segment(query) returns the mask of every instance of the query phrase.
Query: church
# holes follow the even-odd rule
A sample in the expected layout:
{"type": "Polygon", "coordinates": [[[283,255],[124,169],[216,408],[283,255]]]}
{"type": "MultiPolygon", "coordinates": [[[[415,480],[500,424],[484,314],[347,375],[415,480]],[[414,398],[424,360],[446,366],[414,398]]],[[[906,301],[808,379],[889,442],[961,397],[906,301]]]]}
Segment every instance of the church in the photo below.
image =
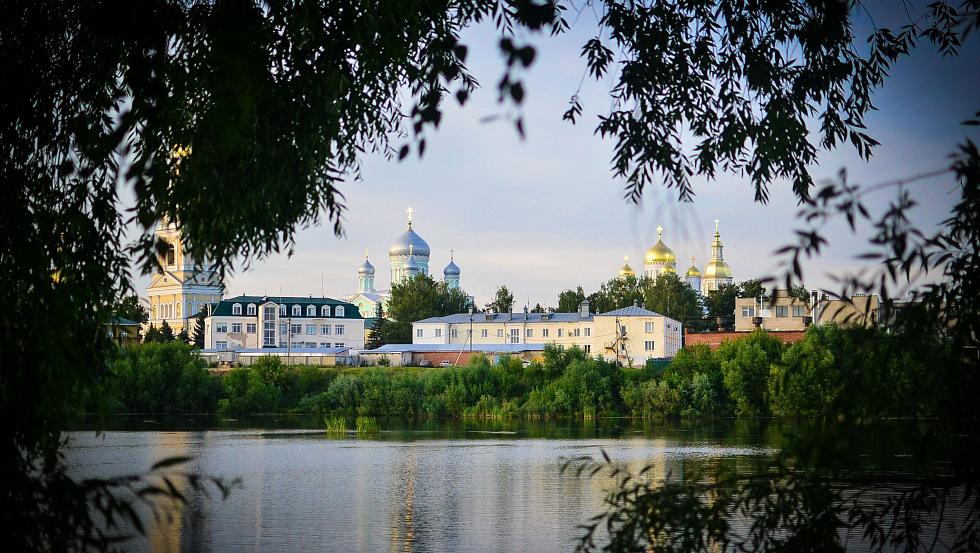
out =
{"type": "MultiPolygon", "coordinates": [[[[407,229],[393,241],[388,249],[388,256],[391,284],[402,282],[420,274],[429,276],[429,270],[431,250],[428,243],[413,229],[414,210],[410,206],[407,210],[407,229]]],[[[390,289],[377,290],[375,282],[376,270],[370,260],[366,249],[364,260],[357,268],[357,289],[355,293],[344,297],[345,301],[357,306],[361,313],[366,317],[377,317],[379,305],[386,314],[390,297],[390,289]]],[[[443,270],[443,280],[450,289],[459,289],[461,270],[454,260],[454,251],[450,249],[450,261],[443,270]]]]}
{"type": "MultiPolygon", "coordinates": [[[[696,266],[695,257],[691,258],[692,265],[686,271],[683,278],[694,290],[706,295],[711,291],[734,282],[732,270],[724,260],[723,249],[719,227],[719,221],[715,219],[715,231],[711,247],[711,259],[702,271],[696,266]]],[[[652,279],[667,273],[677,274],[677,259],[672,249],[663,242],[663,226],[657,226],[658,238],[656,243],[646,251],[644,256],[643,275],[652,279]]],[[[629,256],[625,256],[626,263],[619,271],[619,277],[637,276],[629,264],[629,256]]]]}

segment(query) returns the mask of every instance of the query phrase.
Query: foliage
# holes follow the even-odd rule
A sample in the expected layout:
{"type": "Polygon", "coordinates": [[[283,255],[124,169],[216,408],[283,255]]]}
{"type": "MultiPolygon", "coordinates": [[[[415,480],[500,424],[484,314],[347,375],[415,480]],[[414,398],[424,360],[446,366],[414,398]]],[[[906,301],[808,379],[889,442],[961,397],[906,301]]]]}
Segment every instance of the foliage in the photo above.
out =
{"type": "Polygon", "coordinates": [[[505,313],[511,313],[514,305],[514,298],[513,294],[506,286],[502,285],[497,290],[495,294],[494,300],[487,304],[486,304],[485,308],[488,312],[505,313]]]}
{"type": "Polygon", "coordinates": [[[128,348],[122,348],[112,363],[110,385],[107,399],[111,398],[110,409],[127,412],[192,413],[214,412],[218,398],[217,390],[202,361],[192,354],[191,347],[183,342],[146,343],[128,348]]]}
{"type": "Polygon", "coordinates": [[[648,309],[665,315],[676,320],[685,321],[703,319],[701,296],[675,274],[669,273],[657,276],[656,279],[643,279],[643,300],[648,309]]]}
{"type": "Polygon", "coordinates": [[[437,282],[430,276],[420,274],[403,282],[392,284],[388,310],[388,318],[384,319],[379,329],[380,334],[378,340],[385,344],[390,343],[412,343],[411,323],[426,318],[464,312],[468,309],[468,297],[464,290],[449,288],[445,282],[437,282]]]}
{"type": "Polygon", "coordinates": [[[365,331],[369,332],[365,344],[365,349],[376,349],[386,344],[384,339],[385,331],[383,328],[387,323],[382,305],[379,303],[377,307],[375,320],[373,326],[365,331]]]}
{"type": "Polygon", "coordinates": [[[716,289],[710,290],[704,298],[705,306],[709,316],[715,318],[725,318],[730,320],[734,316],[735,308],[735,301],[739,294],[739,287],[735,284],[722,284],[716,289]]]}
{"type": "Polygon", "coordinates": [[[140,302],[139,297],[134,294],[130,294],[117,301],[113,310],[116,316],[128,319],[141,324],[147,322],[149,317],[147,312],[140,302]]]}
{"type": "Polygon", "coordinates": [[[564,313],[573,313],[578,311],[578,308],[581,303],[586,300],[586,296],[581,286],[577,286],[576,290],[565,290],[560,293],[558,299],[557,312],[564,313]]]}
{"type": "Polygon", "coordinates": [[[323,418],[327,434],[333,434],[346,435],[347,431],[347,426],[346,421],[343,417],[337,416],[327,416],[323,418]]]}
{"type": "Polygon", "coordinates": [[[736,414],[752,416],[769,415],[766,395],[771,364],[780,358],[782,351],[782,344],[778,339],[759,329],[740,339],[723,343],[719,349],[718,354],[725,387],[735,404],[736,414]]]}
{"type": "Polygon", "coordinates": [[[203,349],[205,344],[205,326],[206,312],[202,309],[194,318],[195,323],[191,344],[198,349],[203,349]]]}
{"type": "Polygon", "coordinates": [[[761,296],[766,296],[767,289],[763,281],[759,279],[749,279],[739,284],[738,289],[738,298],[758,298],[761,296]]]}
{"type": "Polygon", "coordinates": [[[377,420],[373,417],[358,416],[355,420],[357,436],[372,435],[376,435],[380,430],[377,420]]]}
{"type": "Polygon", "coordinates": [[[162,342],[172,342],[176,339],[172,329],[165,319],[161,324],[160,330],[159,341],[162,342]]]}

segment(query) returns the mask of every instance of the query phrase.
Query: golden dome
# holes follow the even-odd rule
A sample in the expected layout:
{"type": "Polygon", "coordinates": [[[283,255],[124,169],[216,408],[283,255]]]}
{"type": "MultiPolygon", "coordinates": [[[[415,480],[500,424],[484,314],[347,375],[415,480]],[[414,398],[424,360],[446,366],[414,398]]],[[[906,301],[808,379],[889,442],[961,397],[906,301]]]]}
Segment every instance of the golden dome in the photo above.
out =
{"type": "Polygon", "coordinates": [[[673,251],[662,242],[662,234],[663,228],[658,225],[658,241],[645,253],[645,264],[676,264],[676,257],[673,251]]]}
{"type": "Polygon", "coordinates": [[[686,274],[687,277],[701,277],[701,273],[695,264],[695,258],[691,257],[692,265],[687,271],[686,274]]]}
{"type": "Polygon", "coordinates": [[[619,271],[619,276],[623,278],[630,276],[635,276],[635,273],[628,263],[629,259],[628,255],[623,257],[625,262],[626,262],[623,267],[619,271]]]}
{"type": "Polygon", "coordinates": [[[724,260],[718,260],[716,261],[709,262],[705,269],[704,274],[704,278],[732,278],[732,271],[729,265],[724,260]]]}

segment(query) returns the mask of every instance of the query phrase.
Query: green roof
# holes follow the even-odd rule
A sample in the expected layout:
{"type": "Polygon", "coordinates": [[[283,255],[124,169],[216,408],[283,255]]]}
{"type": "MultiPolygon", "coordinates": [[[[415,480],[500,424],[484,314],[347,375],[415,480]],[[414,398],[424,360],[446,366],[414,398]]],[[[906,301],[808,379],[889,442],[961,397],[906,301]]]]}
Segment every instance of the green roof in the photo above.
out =
{"type": "Polygon", "coordinates": [[[257,308],[262,304],[270,302],[287,306],[287,316],[306,318],[306,306],[313,305],[317,307],[316,315],[309,318],[320,318],[320,306],[326,305],[331,306],[331,318],[338,318],[333,316],[333,307],[344,306],[344,316],[339,318],[352,319],[363,319],[356,305],[331,298],[274,296],[247,296],[243,295],[222,300],[216,304],[212,312],[212,316],[240,316],[232,313],[232,306],[237,303],[242,305],[242,311],[241,316],[247,316],[247,304],[255,304],[257,308]],[[301,305],[301,315],[295,316],[291,314],[293,305],[301,305]]]}
{"type": "Polygon", "coordinates": [[[121,317],[115,315],[107,324],[119,326],[126,326],[139,325],[140,323],[121,317]]]}

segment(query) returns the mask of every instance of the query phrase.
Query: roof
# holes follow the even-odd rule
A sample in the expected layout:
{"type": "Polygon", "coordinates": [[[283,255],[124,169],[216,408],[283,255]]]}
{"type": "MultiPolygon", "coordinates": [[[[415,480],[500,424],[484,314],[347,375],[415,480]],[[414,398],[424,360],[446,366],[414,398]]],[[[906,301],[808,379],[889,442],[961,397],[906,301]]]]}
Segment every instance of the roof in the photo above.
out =
{"type": "Polygon", "coordinates": [[[116,316],[111,319],[107,324],[111,325],[122,326],[130,326],[141,325],[137,322],[123,317],[116,316]]]}
{"type": "MultiPolygon", "coordinates": [[[[583,318],[579,313],[530,313],[518,312],[516,313],[474,313],[472,321],[482,323],[491,322],[500,323],[513,322],[544,323],[565,322],[569,323],[592,320],[592,315],[583,318]]],[[[432,317],[418,321],[416,323],[441,323],[452,324],[469,323],[471,315],[467,313],[459,313],[438,317],[432,317]]]]}
{"type": "Polygon", "coordinates": [[[471,351],[489,353],[512,353],[532,351],[544,351],[546,344],[473,344],[471,350],[469,344],[387,344],[372,350],[359,350],[363,354],[398,353],[448,352],[471,351]]]}
{"type": "Polygon", "coordinates": [[[597,316],[628,317],[632,316],[651,317],[661,317],[664,315],[636,306],[630,306],[603,313],[595,315],[597,316]]]}
{"type": "MultiPolygon", "coordinates": [[[[357,306],[347,302],[331,298],[274,296],[250,296],[242,295],[237,297],[226,298],[217,303],[212,313],[213,316],[232,316],[232,305],[238,303],[244,307],[251,303],[258,306],[264,303],[271,302],[290,306],[287,312],[291,314],[291,305],[299,305],[303,307],[300,317],[306,317],[306,306],[313,305],[318,307],[324,305],[344,307],[344,316],[336,318],[355,319],[362,318],[357,306]]],[[[247,310],[243,309],[242,316],[247,316],[247,310]]],[[[319,318],[319,308],[315,317],[319,318]]]]}
{"type": "Polygon", "coordinates": [[[288,348],[243,348],[234,350],[214,349],[205,349],[197,350],[201,353],[222,353],[232,351],[237,354],[256,355],[280,355],[301,356],[334,355],[346,353],[350,348],[344,347],[331,347],[303,348],[298,347],[288,348]]]}

